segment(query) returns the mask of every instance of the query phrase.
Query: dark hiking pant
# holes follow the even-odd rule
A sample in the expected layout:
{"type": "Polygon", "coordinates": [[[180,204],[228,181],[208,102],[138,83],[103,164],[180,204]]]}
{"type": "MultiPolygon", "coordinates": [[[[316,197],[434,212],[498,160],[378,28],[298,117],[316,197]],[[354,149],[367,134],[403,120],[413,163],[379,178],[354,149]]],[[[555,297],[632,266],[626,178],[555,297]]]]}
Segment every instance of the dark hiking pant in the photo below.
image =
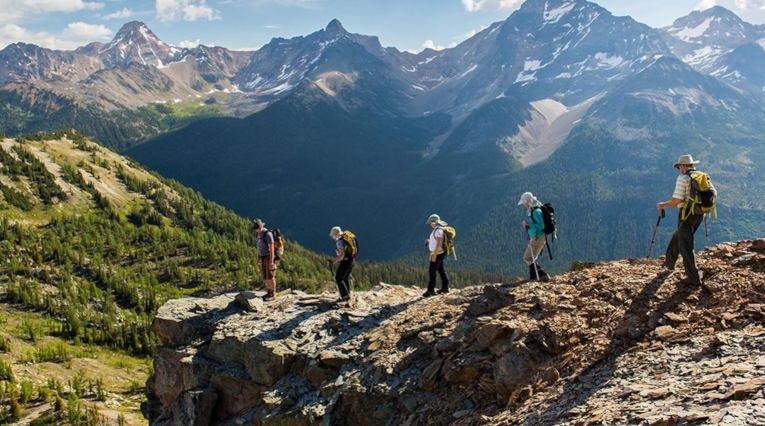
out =
{"type": "Polygon", "coordinates": [[[339,264],[335,274],[335,279],[341,298],[347,298],[350,294],[350,277],[354,264],[354,258],[344,258],[339,264]]]}
{"type": "Polygon", "coordinates": [[[677,229],[673,235],[665,254],[665,266],[670,269],[674,269],[678,256],[682,256],[685,272],[688,280],[693,283],[699,283],[701,282],[695,258],[694,249],[694,234],[703,221],[704,214],[692,214],[682,221],[683,209],[680,209],[677,229]]]}
{"type": "Polygon", "coordinates": [[[428,291],[435,291],[436,279],[436,273],[440,276],[442,285],[441,286],[442,291],[449,291],[449,279],[444,267],[444,261],[447,253],[441,253],[436,256],[435,262],[430,262],[429,267],[429,274],[428,291]]]}

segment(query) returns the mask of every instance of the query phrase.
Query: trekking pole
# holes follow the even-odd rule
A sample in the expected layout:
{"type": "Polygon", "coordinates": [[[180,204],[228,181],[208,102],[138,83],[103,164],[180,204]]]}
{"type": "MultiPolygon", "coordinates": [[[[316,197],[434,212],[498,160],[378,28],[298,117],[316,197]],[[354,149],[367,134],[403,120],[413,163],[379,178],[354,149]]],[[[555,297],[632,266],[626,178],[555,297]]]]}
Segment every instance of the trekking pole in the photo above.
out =
{"type": "Polygon", "coordinates": [[[531,238],[528,233],[528,229],[529,230],[528,226],[524,226],[524,230],[526,234],[527,246],[527,248],[532,258],[532,264],[534,268],[534,274],[536,278],[536,281],[539,281],[539,272],[536,263],[536,257],[533,252],[532,242],[531,238]]]}
{"type": "Polygon", "coordinates": [[[704,247],[708,247],[710,245],[709,240],[709,230],[707,220],[707,216],[705,213],[704,218],[705,233],[706,239],[706,246],[704,247]]]}
{"type": "Polygon", "coordinates": [[[652,246],[654,245],[656,235],[659,228],[661,219],[665,216],[665,211],[661,209],[661,213],[658,218],[653,234],[649,247],[648,254],[645,259],[649,259],[652,250],[652,246]]]}

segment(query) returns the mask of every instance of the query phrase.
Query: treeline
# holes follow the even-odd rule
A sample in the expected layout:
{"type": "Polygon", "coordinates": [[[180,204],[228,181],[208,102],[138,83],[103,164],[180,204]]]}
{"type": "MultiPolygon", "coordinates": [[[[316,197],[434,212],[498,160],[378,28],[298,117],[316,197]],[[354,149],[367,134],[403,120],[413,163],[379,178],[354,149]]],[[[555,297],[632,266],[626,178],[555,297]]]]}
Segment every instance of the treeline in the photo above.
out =
{"type": "Polygon", "coordinates": [[[202,118],[221,115],[220,108],[208,106],[199,109],[192,114],[187,114],[177,111],[174,107],[162,104],[153,104],[133,109],[117,109],[113,111],[107,111],[94,104],[85,104],[70,98],[48,91],[36,89],[34,94],[0,90],[0,134],[13,136],[51,133],[54,129],[67,128],[75,128],[82,134],[100,142],[105,146],[116,151],[122,151],[157,135],[177,129],[202,118]]]}
{"type": "MultiPolygon", "coordinates": [[[[156,311],[166,300],[187,295],[206,296],[226,291],[262,288],[256,262],[256,238],[249,221],[204,198],[200,194],[155,174],[148,175],[138,165],[107,161],[102,148],[71,131],[25,137],[12,149],[20,158],[13,158],[2,149],[2,174],[28,180],[32,193],[25,196],[42,199],[43,194],[54,194],[38,206],[49,219],[41,226],[32,226],[4,217],[0,220],[0,256],[6,261],[0,264],[0,285],[8,301],[47,313],[61,323],[59,334],[76,342],[101,345],[147,355],[153,352],[156,341],[149,328],[156,311]],[[55,213],[50,206],[57,200],[64,200],[65,195],[55,182],[55,178],[36,157],[24,148],[24,143],[65,138],[75,141],[75,149],[89,153],[88,160],[75,165],[65,162],[61,164],[61,178],[80,190],[92,201],[92,208],[85,213],[71,214],[59,203],[55,213]],[[91,176],[102,172],[101,167],[113,171],[117,180],[137,196],[126,208],[119,209],[93,186],[91,176]]],[[[277,280],[279,290],[292,288],[312,293],[332,286],[332,278],[325,264],[325,256],[311,252],[288,240],[277,280]]],[[[391,263],[362,263],[354,270],[356,289],[367,289],[379,282],[409,285],[425,285],[426,267],[391,263]]],[[[453,271],[454,284],[468,285],[501,281],[502,277],[472,272],[453,271]]]]}

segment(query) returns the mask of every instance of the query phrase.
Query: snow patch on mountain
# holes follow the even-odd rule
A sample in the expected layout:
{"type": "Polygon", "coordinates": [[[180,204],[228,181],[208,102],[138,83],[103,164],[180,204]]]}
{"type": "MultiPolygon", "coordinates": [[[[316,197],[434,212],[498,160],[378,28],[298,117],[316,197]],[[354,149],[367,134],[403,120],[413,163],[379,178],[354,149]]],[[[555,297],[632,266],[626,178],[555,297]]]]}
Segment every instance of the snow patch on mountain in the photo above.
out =
{"type": "Polygon", "coordinates": [[[575,3],[571,2],[570,3],[566,3],[558,7],[551,10],[547,10],[548,3],[545,5],[546,9],[543,15],[543,18],[545,22],[545,25],[558,23],[563,16],[569,12],[575,7],[575,3]]]}
{"type": "Polygon", "coordinates": [[[524,65],[524,69],[520,72],[516,78],[514,84],[519,83],[529,82],[535,80],[535,76],[536,70],[542,68],[541,61],[537,60],[526,60],[524,65]]]}
{"type": "Polygon", "coordinates": [[[624,63],[624,58],[620,56],[611,56],[607,53],[600,52],[600,53],[595,54],[594,58],[598,61],[598,67],[603,68],[616,68],[624,63]]]}
{"type": "Polygon", "coordinates": [[[721,55],[725,53],[722,49],[711,46],[706,46],[695,50],[690,54],[683,57],[682,60],[687,63],[697,68],[702,69],[711,64],[721,55]]]}
{"type": "Polygon", "coordinates": [[[712,22],[720,18],[710,18],[712,17],[706,19],[698,25],[694,27],[673,28],[668,31],[676,37],[684,41],[689,42],[695,42],[694,39],[698,38],[704,35],[706,31],[710,28],[712,22]]]}

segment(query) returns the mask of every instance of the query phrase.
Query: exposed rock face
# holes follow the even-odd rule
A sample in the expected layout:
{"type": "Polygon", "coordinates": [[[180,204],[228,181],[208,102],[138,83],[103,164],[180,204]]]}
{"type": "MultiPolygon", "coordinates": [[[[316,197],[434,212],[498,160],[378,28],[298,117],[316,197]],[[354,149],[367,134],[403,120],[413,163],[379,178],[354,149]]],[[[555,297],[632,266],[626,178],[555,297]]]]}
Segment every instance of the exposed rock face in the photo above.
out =
{"type": "Polygon", "coordinates": [[[765,424],[765,241],[718,245],[697,256],[706,285],[704,289],[680,283],[682,268],[666,272],[658,260],[629,260],[581,265],[547,283],[494,284],[458,290],[444,296],[420,299],[421,290],[383,284],[369,292],[355,294],[352,306],[333,307],[334,295],[287,294],[272,302],[260,303],[251,292],[213,298],[172,300],[160,309],[154,327],[164,344],[155,354],[155,374],[148,382],[148,400],[143,408],[152,425],[323,425],[626,424],[765,424]]]}

